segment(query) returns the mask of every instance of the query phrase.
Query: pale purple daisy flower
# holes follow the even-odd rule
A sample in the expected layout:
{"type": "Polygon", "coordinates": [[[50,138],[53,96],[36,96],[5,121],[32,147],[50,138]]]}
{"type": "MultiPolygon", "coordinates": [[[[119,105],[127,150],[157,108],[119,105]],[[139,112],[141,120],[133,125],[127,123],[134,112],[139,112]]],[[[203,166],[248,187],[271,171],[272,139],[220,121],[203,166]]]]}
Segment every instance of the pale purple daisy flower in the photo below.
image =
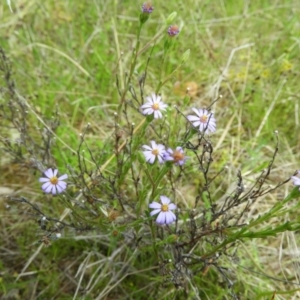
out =
{"type": "Polygon", "coordinates": [[[156,142],[155,141],[151,141],[151,147],[147,145],[143,145],[142,148],[146,151],[143,151],[143,153],[146,159],[146,161],[152,164],[153,164],[156,158],[158,159],[159,163],[163,163],[164,161],[163,156],[165,152],[165,146],[161,144],[156,144],[156,142]]]}
{"type": "MultiPolygon", "coordinates": [[[[296,186],[299,186],[299,191],[300,189],[300,178],[295,176],[292,176],[291,179],[293,180],[293,184],[296,186]]],[[[298,174],[300,174],[300,171],[298,171],[298,174]]]]}
{"type": "Polygon", "coordinates": [[[163,117],[161,111],[165,111],[167,107],[168,106],[161,101],[161,96],[153,94],[152,92],[152,95],[145,98],[147,99],[147,103],[143,104],[141,107],[142,110],[144,115],[149,115],[154,114],[154,118],[156,119],[161,118],[163,117]]]}
{"type": "Polygon", "coordinates": [[[181,166],[185,164],[185,161],[189,158],[186,156],[185,155],[182,147],[176,147],[175,151],[170,148],[165,151],[164,156],[164,160],[167,161],[172,161],[177,165],[181,166]]]}
{"type": "Polygon", "coordinates": [[[149,204],[149,208],[154,209],[150,214],[152,216],[158,214],[156,221],[158,224],[162,225],[167,224],[165,225],[170,224],[176,220],[176,215],[171,211],[177,208],[175,204],[171,203],[171,200],[165,196],[161,195],[163,196],[160,196],[161,203],[160,203],[153,201],[153,202],[149,204]]]}
{"type": "Polygon", "coordinates": [[[39,182],[43,182],[42,188],[45,193],[52,193],[53,195],[61,193],[66,189],[67,185],[68,184],[62,180],[64,180],[68,178],[68,177],[67,173],[59,177],[57,177],[58,170],[49,168],[44,173],[44,175],[48,178],[42,177],[39,180],[39,182]]]}
{"type": "Polygon", "coordinates": [[[200,109],[192,108],[192,110],[196,113],[196,117],[195,115],[188,115],[187,118],[193,125],[194,127],[198,127],[199,125],[199,131],[208,133],[210,132],[212,133],[216,131],[216,121],[213,115],[213,113],[209,112],[205,109],[200,109]]]}

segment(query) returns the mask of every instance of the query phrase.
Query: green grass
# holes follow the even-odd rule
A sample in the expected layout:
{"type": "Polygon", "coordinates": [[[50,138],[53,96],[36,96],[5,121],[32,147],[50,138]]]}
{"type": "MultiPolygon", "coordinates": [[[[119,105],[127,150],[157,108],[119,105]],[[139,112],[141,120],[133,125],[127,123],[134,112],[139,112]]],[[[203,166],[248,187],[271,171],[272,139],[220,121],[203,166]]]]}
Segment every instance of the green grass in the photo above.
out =
{"type": "MultiPolygon", "coordinates": [[[[42,236],[38,221],[41,216],[24,204],[7,200],[0,192],[1,225],[0,234],[0,293],[7,300],[11,294],[23,299],[231,299],[234,292],[240,299],[296,299],[300,296],[298,279],[299,259],[296,248],[299,238],[291,231],[262,239],[244,239],[229,247],[215,266],[213,262],[196,271],[193,279],[178,278],[178,289],[174,283],[175,272],[169,259],[173,259],[172,235],[148,221],[147,204],[155,196],[166,193],[176,197],[181,210],[181,217],[187,219],[196,197],[205,187],[194,155],[182,173],[177,170],[172,174],[167,169],[165,178],[159,178],[159,167],[146,165],[140,150],[151,138],[174,147],[183,141],[182,135],[186,132],[186,121],[171,106],[176,105],[184,115],[190,114],[190,107],[206,107],[221,93],[222,97],[212,106],[217,120],[217,131],[210,139],[214,146],[214,161],[211,171],[212,178],[224,167],[229,167],[211,184],[215,203],[231,190],[239,169],[244,176],[244,184],[249,186],[267,166],[273,155],[276,144],[275,130],[279,131],[279,152],[267,183],[273,186],[291,176],[299,166],[299,66],[299,5],[296,0],[275,2],[269,1],[158,1],[154,3],[155,10],[142,28],[140,39],[140,51],[132,74],[131,91],[125,94],[127,121],[122,112],[116,116],[131,68],[133,50],[136,45],[141,3],[130,1],[70,1],[12,0],[13,14],[4,1],[0,6],[0,44],[11,61],[17,91],[29,103],[28,130],[37,145],[42,145],[44,127],[51,127],[58,119],[60,124],[53,131],[56,138],[51,149],[52,158],[41,160],[42,149],[31,153],[23,146],[24,161],[17,161],[1,146],[0,171],[0,188],[9,188],[15,197],[24,196],[39,207],[46,215],[59,220],[68,207],[74,212],[66,216],[66,222],[94,226],[94,230],[79,230],[63,228],[63,237],[38,250],[42,236]],[[133,94],[140,98],[139,81],[146,71],[144,97],[158,89],[160,81],[167,80],[159,90],[169,107],[166,121],[157,121],[153,127],[146,122],[131,136],[131,123],[137,128],[144,118],[137,112],[133,94]],[[41,193],[38,181],[40,173],[31,161],[34,156],[48,167],[57,166],[62,174],[72,174],[73,181],[66,197],[52,197],[41,193]],[[172,23],[181,26],[180,35],[173,39],[171,48],[166,52],[164,46],[170,39],[166,33],[168,16],[176,10],[177,15],[172,23]],[[84,205],[80,196],[84,180],[90,183],[92,175],[104,164],[103,177],[93,178],[92,192],[84,195],[84,205]],[[131,137],[131,150],[127,144],[118,158],[125,163],[120,167],[116,158],[110,159],[115,152],[117,138],[118,146],[131,137]],[[87,158],[84,175],[80,177],[78,154],[87,158]],[[186,88],[192,84],[197,87],[193,97],[185,97],[186,88]],[[233,284],[232,290],[216,266],[222,267],[233,284]],[[121,212],[118,196],[123,199],[127,214],[121,212]],[[182,64],[183,55],[190,48],[189,59],[182,64]],[[81,146],[80,134],[84,134],[84,141],[81,146]],[[139,179],[136,188],[133,176],[139,179]],[[153,187],[152,180],[161,183],[153,187]],[[166,265],[158,271],[160,263],[166,265]],[[114,218],[115,211],[120,215],[114,218]]],[[[293,187],[285,185],[272,194],[260,198],[246,211],[241,221],[246,223],[269,211],[272,206],[286,197],[293,187]]],[[[259,224],[254,231],[299,219],[296,210],[259,224]]],[[[12,139],[16,136],[12,123],[1,121],[0,136],[12,139]]],[[[204,239],[194,249],[195,253],[207,253],[215,247],[204,239]]],[[[2,79],[0,105],[9,100],[2,92],[2,79]]],[[[215,234],[214,241],[221,241],[222,237],[215,234]]]]}

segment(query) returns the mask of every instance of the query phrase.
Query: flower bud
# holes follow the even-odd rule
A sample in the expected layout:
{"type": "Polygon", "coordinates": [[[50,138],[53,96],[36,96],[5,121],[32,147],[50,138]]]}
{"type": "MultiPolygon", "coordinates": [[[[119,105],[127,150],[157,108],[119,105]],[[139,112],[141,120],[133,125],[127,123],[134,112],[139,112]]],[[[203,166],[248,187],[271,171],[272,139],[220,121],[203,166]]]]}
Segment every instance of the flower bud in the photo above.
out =
{"type": "Polygon", "coordinates": [[[140,15],[140,22],[142,26],[148,19],[151,13],[153,12],[154,8],[150,2],[145,2],[142,6],[141,8],[142,12],[140,15]]]}
{"type": "Polygon", "coordinates": [[[173,37],[179,34],[180,31],[178,26],[176,25],[171,25],[168,29],[168,31],[167,31],[170,37],[173,37]]]}
{"type": "Polygon", "coordinates": [[[143,13],[145,13],[149,14],[153,12],[154,8],[150,2],[146,2],[142,5],[142,9],[141,7],[143,13]]]}
{"type": "Polygon", "coordinates": [[[171,25],[173,21],[177,15],[177,12],[172,12],[168,17],[166,20],[166,24],[169,25],[171,25]]]}
{"type": "Polygon", "coordinates": [[[188,59],[190,55],[190,49],[189,49],[186,51],[185,52],[182,57],[182,63],[185,63],[188,59]]]}

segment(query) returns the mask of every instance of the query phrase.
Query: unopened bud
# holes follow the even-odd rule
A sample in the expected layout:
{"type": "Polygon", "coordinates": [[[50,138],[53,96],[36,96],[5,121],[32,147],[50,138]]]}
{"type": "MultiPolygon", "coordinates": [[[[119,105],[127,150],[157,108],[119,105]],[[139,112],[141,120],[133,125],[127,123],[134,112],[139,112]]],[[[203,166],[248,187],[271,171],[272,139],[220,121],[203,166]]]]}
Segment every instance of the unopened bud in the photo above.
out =
{"type": "Polygon", "coordinates": [[[171,25],[173,21],[177,15],[177,12],[172,12],[168,17],[166,20],[166,24],[169,25],[171,25]]]}
{"type": "Polygon", "coordinates": [[[142,13],[140,15],[140,24],[143,25],[148,19],[150,15],[154,9],[151,3],[149,2],[147,2],[142,5],[142,13]]]}
{"type": "Polygon", "coordinates": [[[188,59],[190,55],[190,49],[186,50],[188,51],[185,51],[182,57],[182,63],[185,63],[188,59]]]}
{"type": "Polygon", "coordinates": [[[170,37],[173,37],[179,34],[180,31],[178,26],[176,25],[171,25],[170,27],[169,25],[168,31],[167,31],[170,37]]]}
{"type": "Polygon", "coordinates": [[[142,11],[143,13],[147,13],[149,14],[153,12],[154,8],[150,2],[145,2],[142,6],[142,11]]]}

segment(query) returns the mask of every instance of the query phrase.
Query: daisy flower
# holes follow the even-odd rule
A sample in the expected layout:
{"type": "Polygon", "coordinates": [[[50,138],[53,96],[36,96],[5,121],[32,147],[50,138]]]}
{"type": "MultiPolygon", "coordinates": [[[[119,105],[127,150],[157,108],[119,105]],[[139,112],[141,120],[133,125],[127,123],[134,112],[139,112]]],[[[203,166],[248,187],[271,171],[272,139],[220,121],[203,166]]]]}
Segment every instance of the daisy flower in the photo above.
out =
{"type": "Polygon", "coordinates": [[[189,157],[185,156],[184,152],[182,147],[176,147],[175,151],[170,148],[169,149],[165,151],[164,156],[164,160],[167,161],[172,161],[177,165],[182,166],[188,158],[189,157]]]}
{"type": "Polygon", "coordinates": [[[151,141],[151,147],[147,145],[143,145],[142,148],[146,151],[143,151],[143,153],[146,159],[146,161],[152,164],[153,164],[156,158],[158,159],[159,163],[163,163],[164,161],[163,156],[165,152],[165,146],[161,144],[156,144],[156,142],[155,141],[151,141]]]}
{"type": "Polygon", "coordinates": [[[146,103],[141,106],[141,108],[143,112],[144,115],[149,115],[154,114],[154,117],[155,119],[162,118],[162,111],[165,111],[167,107],[168,106],[161,101],[161,96],[158,96],[153,93],[151,94],[153,95],[146,97],[147,101],[146,103]]]}
{"type": "Polygon", "coordinates": [[[46,193],[52,193],[53,195],[61,193],[66,189],[67,185],[68,184],[62,180],[64,180],[68,178],[68,177],[67,173],[59,177],[57,177],[58,170],[56,169],[52,170],[51,167],[44,172],[45,177],[41,177],[38,181],[43,183],[42,188],[42,190],[46,193]]]}
{"type": "Polygon", "coordinates": [[[158,214],[156,221],[156,223],[162,225],[167,224],[165,225],[170,224],[176,220],[176,215],[171,211],[177,208],[175,204],[171,203],[171,200],[165,196],[161,195],[163,196],[160,196],[161,203],[155,202],[155,201],[149,204],[149,208],[154,209],[150,214],[152,216],[158,214]]]}
{"type": "Polygon", "coordinates": [[[210,132],[212,133],[216,131],[216,121],[213,115],[213,113],[209,112],[205,109],[200,109],[192,108],[196,115],[188,115],[187,118],[193,125],[194,127],[198,127],[199,125],[199,131],[208,133],[210,132]]]}
{"type": "MultiPolygon", "coordinates": [[[[300,179],[299,177],[293,176],[290,178],[293,180],[293,184],[296,186],[299,186],[300,186],[300,179]]],[[[300,174],[300,171],[298,171],[298,174],[300,174]]],[[[299,191],[300,189],[300,187],[299,187],[299,191]]]]}

